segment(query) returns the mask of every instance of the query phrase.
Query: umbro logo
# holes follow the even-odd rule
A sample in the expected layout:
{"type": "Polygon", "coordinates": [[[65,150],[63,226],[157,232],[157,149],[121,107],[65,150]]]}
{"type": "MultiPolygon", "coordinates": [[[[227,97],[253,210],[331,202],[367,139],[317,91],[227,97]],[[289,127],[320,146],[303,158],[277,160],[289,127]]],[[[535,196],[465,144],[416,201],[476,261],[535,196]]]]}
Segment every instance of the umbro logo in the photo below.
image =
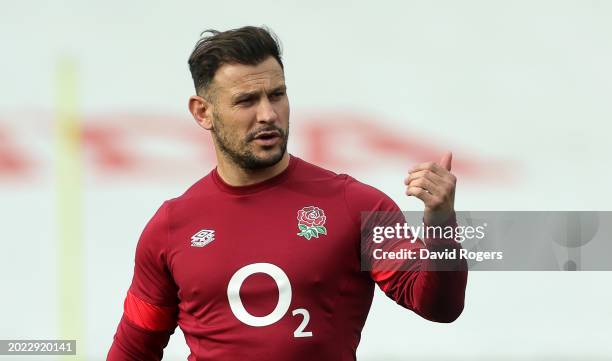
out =
{"type": "Polygon", "coordinates": [[[202,229],[191,237],[191,246],[196,247],[203,247],[207,245],[212,242],[215,238],[214,239],[215,231],[213,230],[202,229]]]}

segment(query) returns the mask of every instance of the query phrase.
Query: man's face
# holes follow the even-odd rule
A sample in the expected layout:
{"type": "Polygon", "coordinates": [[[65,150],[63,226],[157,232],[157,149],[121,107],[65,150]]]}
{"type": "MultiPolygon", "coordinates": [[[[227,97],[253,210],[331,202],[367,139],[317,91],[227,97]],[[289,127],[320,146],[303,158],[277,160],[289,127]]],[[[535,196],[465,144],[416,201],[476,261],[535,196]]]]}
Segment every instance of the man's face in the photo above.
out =
{"type": "Polygon", "coordinates": [[[236,164],[244,169],[254,170],[269,167],[279,162],[286,152],[289,128],[289,104],[287,96],[283,70],[272,56],[257,65],[225,64],[218,69],[209,90],[211,96],[207,97],[212,101],[213,126],[211,130],[217,147],[236,164]]]}

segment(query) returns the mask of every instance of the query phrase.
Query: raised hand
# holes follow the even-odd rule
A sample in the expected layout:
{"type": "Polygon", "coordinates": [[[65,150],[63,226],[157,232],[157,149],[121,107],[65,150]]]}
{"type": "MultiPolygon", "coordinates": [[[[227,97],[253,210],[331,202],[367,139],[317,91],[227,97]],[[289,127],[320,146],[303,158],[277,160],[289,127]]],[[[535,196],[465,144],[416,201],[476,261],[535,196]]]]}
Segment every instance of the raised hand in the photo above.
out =
{"type": "Polygon", "coordinates": [[[453,217],[454,213],[454,198],[455,194],[456,178],[451,172],[452,152],[446,152],[438,163],[432,162],[427,162],[418,164],[411,169],[408,176],[403,182],[407,186],[406,191],[407,196],[414,196],[422,200],[425,206],[424,213],[424,222],[428,225],[443,225],[453,217]]]}

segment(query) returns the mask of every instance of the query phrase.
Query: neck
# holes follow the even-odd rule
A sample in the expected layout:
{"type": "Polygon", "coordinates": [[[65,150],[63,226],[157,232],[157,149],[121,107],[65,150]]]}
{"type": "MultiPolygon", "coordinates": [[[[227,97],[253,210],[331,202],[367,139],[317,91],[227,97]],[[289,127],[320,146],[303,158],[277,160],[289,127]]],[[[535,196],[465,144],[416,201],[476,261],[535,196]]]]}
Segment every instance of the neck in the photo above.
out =
{"type": "Polygon", "coordinates": [[[279,174],[287,168],[289,164],[289,153],[285,152],[282,159],[274,165],[267,168],[252,170],[246,170],[238,166],[221,153],[217,155],[218,164],[217,167],[217,173],[224,182],[232,186],[245,186],[262,182],[279,174]]]}

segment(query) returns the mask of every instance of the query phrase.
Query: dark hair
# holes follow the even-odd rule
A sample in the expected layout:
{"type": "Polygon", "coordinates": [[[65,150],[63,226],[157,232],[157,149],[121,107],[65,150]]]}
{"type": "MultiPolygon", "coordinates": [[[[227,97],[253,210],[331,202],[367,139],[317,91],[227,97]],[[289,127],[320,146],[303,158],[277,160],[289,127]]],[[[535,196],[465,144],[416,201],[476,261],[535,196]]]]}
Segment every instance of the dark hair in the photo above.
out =
{"type": "Polygon", "coordinates": [[[284,70],[281,58],[281,49],[278,39],[272,31],[264,27],[245,26],[240,28],[221,32],[211,29],[203,31],[188,61],[196,92],[206,91],[212,81],[217,70],[224,64],[233,64],[256,65],[260,63],[270,56],[274,57],[284,70]],[[205,36],[206,32],[212,35],[205,36]]]}

